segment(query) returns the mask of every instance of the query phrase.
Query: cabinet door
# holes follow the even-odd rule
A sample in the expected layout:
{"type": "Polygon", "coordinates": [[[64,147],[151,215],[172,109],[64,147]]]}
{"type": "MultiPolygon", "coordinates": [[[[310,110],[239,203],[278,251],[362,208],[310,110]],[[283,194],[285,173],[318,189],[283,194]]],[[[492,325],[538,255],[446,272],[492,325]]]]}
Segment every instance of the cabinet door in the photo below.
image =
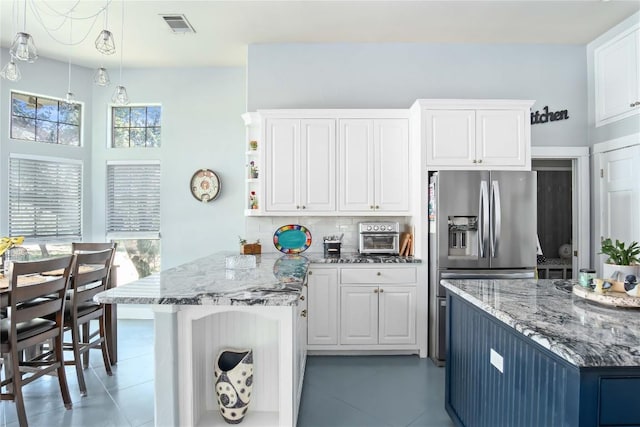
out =
{"type": "Polygon", "coordinates": [[[426,142],[427,160],[427,166],[472,166],[475,159],[475,137],[476,133],[475,122],[475,110],[424,110],[423,121],[426,142]]]}
{"type": "Polygon", "coordinates": [[[391,211],[400,212],[409,210],[409,153],[408,120],[404,119],[381,119],[374,121],[374,199],[376,211],[391,211]]]}
{"type": "Polygon", "coordinates": [[[338,276],[337,269],[316,269],[309,271],[308,280],[308,337],[307,341],[309,345],[338,345],[338,276]]]}
{"type": "Polygon", "coordinates": [[[374,206],[373,197],[374,180],[373,145],[373,121],[364,119],[345,119],[339,121],[339,203],[338,207],[340,211],[372,211],[374,206]]]}
{"type": "Polygon", "coordinates": [[[600,126],[640,112],[640,60],[639,56],[640,42],[640,29],[635,30],[596,49],[594,53],[595,93],[596,126],[600,126]]]}
{"type": "Polygon", "coordinates": [[[381,286],[379,289],[379,344],[414,344],[416,340],[416,286],[381,286]]]}
{"type": "Polygon", "coordinates": [[[531,126],[524,122],[528,116],[521,110],[477,110],[476,115],[476,124],[477,128],[476,139],[476,159],[479,165],[487,167],[498,166],[525,166],[527,162],[527,149],[526,126],[531,126]]]}
{"type": "MultiPolygon", "coordinates": [[[[640,146],[634,146],[600,154],[600,176],[601,230],[602,238],[610,238],[615,241],[617,239],[627,242],[640,241],[640,183],[637,172],[640,168],[640,146]]],[[[596,247],[600,249],[600,244],[596,241],[596,247]]],[[[598,257],[599,262],[606,257],[598,257]]],[[[597,270],[602,273],[602,267],[597,270]]]]}
{"type": "Polygon", "coordinates": [[[268,119],[266,123],[266,167],[265,211],[295,211],[299,205],[298,197],[300,178],[300,121],[293,119],[268,119]]]}
{"type": "Polygon", "coordinates": [[[310,119],[301,121],[301,148],[300,207],[307,211],[334,211],[336,207],[336,153],[335,120],[329,119],[310,119]]]}
{"type": "Polygon", "coordinates": [[[354,344],[369,345],[378,343],[378,286],[341,286],[340,303],[340,344],[354,344]]]}

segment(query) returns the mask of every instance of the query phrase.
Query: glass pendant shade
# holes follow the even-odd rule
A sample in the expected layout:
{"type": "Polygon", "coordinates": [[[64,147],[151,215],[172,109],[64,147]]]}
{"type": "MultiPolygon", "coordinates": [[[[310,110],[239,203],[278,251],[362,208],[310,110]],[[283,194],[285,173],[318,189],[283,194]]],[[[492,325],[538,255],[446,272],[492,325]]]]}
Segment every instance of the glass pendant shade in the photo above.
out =
{"type": "Polygon", "coordinates": [[[104,87],[110,85],[110,77],[106,68],[102,67],[101,67],[99,68],[98,68],[94,75],[94,83],[99,86],[103,86],[104,87]]]}
{"type": "Polygon", "coordinates": [[[113,36],[111,32],[105,29],[101,31],[95,42],[96,49],[101,53],[105,55],[113,55],[116,51],[115,42],[113,36]]]}
{"type": "Polygon", "coordinates": [[[10,59],[10,60],[0,72],[0,77],[10,81],[19,81],[21,78],[21,73],[18,67],[13,58],[10,59]]]}
{"type": "Polygon", "coordinates": [[[13,57],[19,60],[24,61],[31,63],[35,62],[38,57],[37,50],[34,43],[32,36],[30,34],[22,32],[18,32],[15,37],[10,49],[10,52],[13,57]]]}
{"type": "Polygon", "coordinates": [[[68,92],[66,95],[65,99],[66,103],[71,104],[72,104],[76,103],[75,94],[71,92],[68,92]]]}
{"type": "Polygon", "coordinates": [[[126,88],[123,86],[117,86],[112,97],[112,100],[115,104],[120,105],[125,105],[129,104],[129,99],[126,88]]]}

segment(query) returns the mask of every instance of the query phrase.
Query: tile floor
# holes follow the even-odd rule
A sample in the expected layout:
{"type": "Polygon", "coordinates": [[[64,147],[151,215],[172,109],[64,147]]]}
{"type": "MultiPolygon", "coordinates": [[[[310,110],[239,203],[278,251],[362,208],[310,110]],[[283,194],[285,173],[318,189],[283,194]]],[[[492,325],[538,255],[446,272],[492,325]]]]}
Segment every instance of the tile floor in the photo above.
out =
{"type": "MultiPolygon", "coordinates": [[[[435,367],[428,359],[421,359],[416,356],[348,356],[342,357],[315,356],[308,357],[298,427],[338,427],[373,426],[448,427],[454,426],[444,409],[444,369],[435,367]]],[[[67,367],[67,376],[74,407],[71,411],[64,410],[56,378],[50,377],[40,378],[24,388],[26,409],[31,427],[73,426],[98,427],[153,426],[153,321],[135,320],[120,320],[119,325],[119,360],[112,377],[107,377],[98,351],[92,352],[90,368],[84,372],[89,395],[80,398],[74,367],[67,367]]],[[[17,426],[14,402],[0,402],[0,426],[17,426]]]]}

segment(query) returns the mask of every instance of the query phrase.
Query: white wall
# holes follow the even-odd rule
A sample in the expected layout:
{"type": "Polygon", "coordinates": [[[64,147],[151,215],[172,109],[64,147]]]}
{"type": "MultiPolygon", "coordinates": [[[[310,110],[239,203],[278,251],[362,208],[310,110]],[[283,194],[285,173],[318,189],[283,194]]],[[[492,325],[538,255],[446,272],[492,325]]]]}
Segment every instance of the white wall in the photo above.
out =
{"type": "Polygon", "coordinates": [[[367,44],[337,43],[333,44],[258,44],[248,46],[248,111],[275,108],[408,108],[417,98],[499,98],[536,100],[534,111],[547,106],[553,111],[568,109],[570,120],[532,125],[532,144],[538,146],[583,146],[587,144],[587,91],[585,47],[580,45],[472,44],[435,44],[403,43],[367,44]]]}
{"type": "Polygon", "coordinates": [[[86,231],[95,239],[104,239],[105,221],[105,173],[107,160],[129,159],[134,156],[140,159],[156,159],[161,161],[161,199],[162,269],[166,269],[214,252],[238,247],[238,235],[244,234],[244,219],[242,215],[244,207],[244,143],[245,133],[241,114],[245,112],[245,71],[241,68],[162,69],[125,69],[123,75],[123,83],[127,88],[131,103],[160,103],[162,107],[162,133],[161,149],[107,149],[108,107],[114,86],[107,90],[96,87],[93,94],[94,109],[92,134],[95,142],[92,153],[93,203],[92,209],[94,218],[93,228],[86,231]],[[210,168],[218,174],[222,182],[221,194],[215,201],[205,204],[197,201],[190,193],[189,182],[194,172],[202,168],[210,168]]]}
{"type": "MultiPolygon", "coordinates": [[[[23,78],[17,82],[11,82],[0,78],[0,236],[8,236],[8,175],[9,153],[44,156],[78,160],[83,162],[84,185],[83,190],[83,224],[86,230],[92,225],[92,216],[89,208],[91,197],[91,166],[90,155],[92,136],[92,70],[72,65],[72,91],[76,96],[76,100],[83,103],[83,126],[82,147],[76,147],[10,139],[11,91],[14,90],[59,99],[65,99],[68,87],[68,63],[40,57],[34,64],[17,62],[23,78]]],[[[0,69],[9,61],[9,53],[7,49],[0,49],[0,69]]]]}
{"type": "Polygon", "coordinates": [[[640,133],[640,116],[636,115],[599,127],[595,128],[595,88],[594,65],[594,53],[595,49],[604,44],[625,30],[640,22],[640,11],[633,15],[611,29],[587,45],[587,67],[588,89],[588,129],[589,145],[611,140],[633,134],[640,133]]]}

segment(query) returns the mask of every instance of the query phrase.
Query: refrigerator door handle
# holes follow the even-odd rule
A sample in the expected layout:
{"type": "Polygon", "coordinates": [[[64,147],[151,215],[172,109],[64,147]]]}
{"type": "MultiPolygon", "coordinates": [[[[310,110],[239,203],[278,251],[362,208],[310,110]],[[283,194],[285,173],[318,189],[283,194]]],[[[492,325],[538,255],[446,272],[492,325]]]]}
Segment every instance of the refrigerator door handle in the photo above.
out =
{"type": "Polygon", "coordinates": [[[478,232],[479,252],[480,258],[486,258],[485,252],[487,245],[487,234],[486,232],[489,227],[489,215],[488,192],[487,181],[482,180],[480,184],[479,211],[478,226],[478,232]]]}
{"type": "Polygon", "coordinates": [[[491,257],[496,258],[499,248],[501,229],[501,213],[500,190],[498,180],[493,180],[491,186],[491,214],[492,216],[490,233],[491,235],[491,257]]]}

